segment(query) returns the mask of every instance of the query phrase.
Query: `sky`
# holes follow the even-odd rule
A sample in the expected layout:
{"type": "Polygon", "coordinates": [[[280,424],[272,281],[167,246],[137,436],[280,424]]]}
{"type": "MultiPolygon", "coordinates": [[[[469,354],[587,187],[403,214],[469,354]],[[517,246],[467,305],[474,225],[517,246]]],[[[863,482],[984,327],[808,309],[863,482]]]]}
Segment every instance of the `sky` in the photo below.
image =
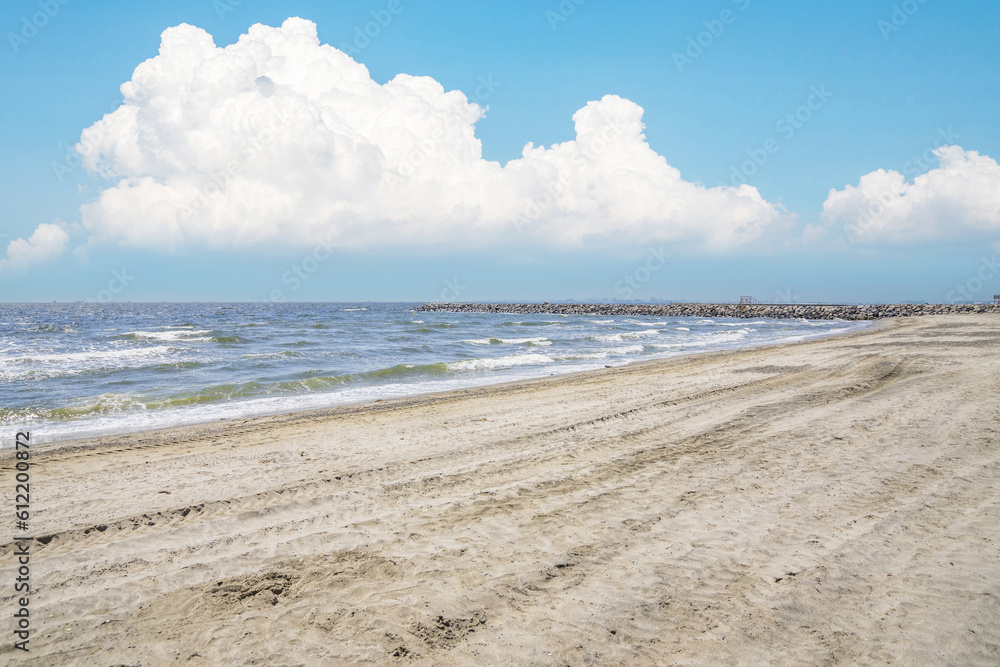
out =
{"type": "Polygon", "coordinates": [[[767,302],[987,301],[1000,291],[1000,42],[994,38],[1000,4],[976,0],[847,0],[836,4],[748,0],[692,2],[568,0],[495,2],[178,0],[169,3],[63,0],[7,0],[0,11],[0,110],[0,301],[450,301],[600,299],[731,302],[746,294],[767,302]]]}

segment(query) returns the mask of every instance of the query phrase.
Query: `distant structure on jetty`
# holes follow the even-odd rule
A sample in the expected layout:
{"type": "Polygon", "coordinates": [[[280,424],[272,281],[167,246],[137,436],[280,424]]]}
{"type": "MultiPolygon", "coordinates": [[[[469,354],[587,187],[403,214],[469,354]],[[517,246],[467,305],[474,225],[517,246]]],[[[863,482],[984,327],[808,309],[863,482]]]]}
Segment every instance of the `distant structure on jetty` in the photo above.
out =
{"type": "Polygon", "coordinates": [[[718,317],[829,320],[872,320],[884,318],[952,314],[1000,313],[1000,297],[992,304],[887,304],[865,305],[809,304],[763,304],[758,302],[733,304],[711,304],[683,303],[643,305],[639,304],[550,304],[430,303],[417,307],[416,311],[431,312],[503,313],[518,314],[579,314],[603,316],[615,315],[626,316],[718,317]]]}

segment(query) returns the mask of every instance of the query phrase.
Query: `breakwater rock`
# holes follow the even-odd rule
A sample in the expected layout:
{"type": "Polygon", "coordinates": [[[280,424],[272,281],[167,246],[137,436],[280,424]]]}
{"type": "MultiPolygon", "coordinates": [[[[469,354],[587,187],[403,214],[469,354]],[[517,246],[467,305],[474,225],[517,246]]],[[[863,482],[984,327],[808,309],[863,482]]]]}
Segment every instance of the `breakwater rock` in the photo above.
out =
{"type": "Polygon", "coordinates": [[[514,314],[570,314],[636,316],[765,318],[781,319],[848,320],[872,320],[885,318],[948,314],[1000,313],[1000,306],[981,304],[888,304],[862,305],[804,304],[755,304],[751,305],[690,303],[654,304],[535,304],[531,303],[513,304],[481,303],[429,303],[418,307],[416,311],[429,312],[507,313],[514,314]]]}

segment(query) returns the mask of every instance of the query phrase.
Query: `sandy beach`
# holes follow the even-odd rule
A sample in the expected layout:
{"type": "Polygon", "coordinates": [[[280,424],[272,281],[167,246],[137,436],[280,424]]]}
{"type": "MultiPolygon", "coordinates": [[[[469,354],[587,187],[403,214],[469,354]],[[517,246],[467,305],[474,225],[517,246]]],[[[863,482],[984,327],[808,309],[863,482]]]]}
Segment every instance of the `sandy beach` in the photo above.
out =
{"type": "MultiPolygon", "coordinates": [[[[36,447],[32,460],[32,632],[30,654],[12,649],[9,614],[0,660],[11,665],[319,665],[344,663],[578,665],[938,664],[996,665],[1000,655],[1000,317],[968,315],[888,320],[862,333],[779,346],[699,355],[532,381],[334,409],[36,447]]],[[[6,541],[1,552],[4,609],[13,610],[14,543],[6,541]]],[[[2,453],[4,507],[13,506],[13,461],[9,450],[2,453]]]]}

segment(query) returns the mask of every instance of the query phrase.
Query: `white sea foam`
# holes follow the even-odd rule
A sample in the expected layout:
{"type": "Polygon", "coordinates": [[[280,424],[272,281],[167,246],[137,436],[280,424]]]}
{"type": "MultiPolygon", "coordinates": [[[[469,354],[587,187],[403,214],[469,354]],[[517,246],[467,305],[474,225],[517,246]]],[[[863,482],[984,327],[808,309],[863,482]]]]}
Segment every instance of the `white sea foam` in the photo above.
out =
{"type": "Polygon", "coordinates": [[[90,365],[96,363],[112,363],[116,365],[133,365],[125,362],[143,361],[164,356],[175,348],[171,346],[162,345],[142,348],[124,348],[104,350],[95,350],[65,353],[31,354],[27,355],[15,353],[11,356],[0,357],[0,364],[27,363],[41,364],[78,365],[90,365]]]}
{"type": "Polygon", "coordinates": [[[469,339],[461,341],[462,342],[477,345],[522,345],[545,346],[552,345],[552,341],[544,337],[538,337],[514,339],[504,339],[493,337],[492,338],[474,339],[469,339]]]}
{"type": "Polygon", "coordinates": [[[603,351],[601,352],[597,352],[589,353],[583,352],[571,354],[563,355],[555,358],[558,361],[572,361],[590,359],[604,359],[609,356],[607,351],[603,351]]]}
{"type": "Polygon", "coordinates": [[[644,351],[645,347],[646,346],[638,344],[636,345],[631,345],[612,348],[605,350],[609,353],[607,354],[620,355],[636,354],[644,351]]]}
{"type": "Polygon", "coordinates": [[[514,355],[496,358],[486,358],[452,362],[446,366],[451,370],[490,370],[508,368],[518,366],[530,366],[554,363],[554,359],[548,356],[539,354],[524,354],[522,355],[514,355]]]}
{"type": "Polygon", "coordinates": [[[257,360],[280,359],[288,359],[286,358],[297,356],[297,352],[285,350],[287,351],[275,352],[270,352],[252,353],[241,355],[239,359],[257,360]]]}
{"type": "Polygon", "coordinates": [[[740,340],[746,337],[752,330],[744,328],[734,331],[716,332],[710,333],[709,342],[712,343],[727,342],[740,340]]]}
{"type": "Polygon", "coordinates": [[[124,348],[63,353],[26,353],[15,351],[9,355],[0,355],[0,379],[6,380],[27,379],[40,379],[74,375],[98,369],[130,368],[143,366],[154,362],[166,360],[176,348],[164,345],[141,348],[124,348]]]}
{"type": "Polygon", "coordinates": [[[659,335],[659,330],[655,329],[646,330],[593,336],[592,339],[597,340],[602,342],[615,343],[625,342],[626,340],[659,335]]]}
{"type": "Polygon", "coordinates": [[[137,339],[142,339],[166,341],[205,342],[211,341],[213,338],[204,336],[204,334],[211,333],[211,330],[197,330],[181,329],[183,330],[149,331],[138,331],[128,332],[123,335],[127,336],[131,336],[137,339]]]}

